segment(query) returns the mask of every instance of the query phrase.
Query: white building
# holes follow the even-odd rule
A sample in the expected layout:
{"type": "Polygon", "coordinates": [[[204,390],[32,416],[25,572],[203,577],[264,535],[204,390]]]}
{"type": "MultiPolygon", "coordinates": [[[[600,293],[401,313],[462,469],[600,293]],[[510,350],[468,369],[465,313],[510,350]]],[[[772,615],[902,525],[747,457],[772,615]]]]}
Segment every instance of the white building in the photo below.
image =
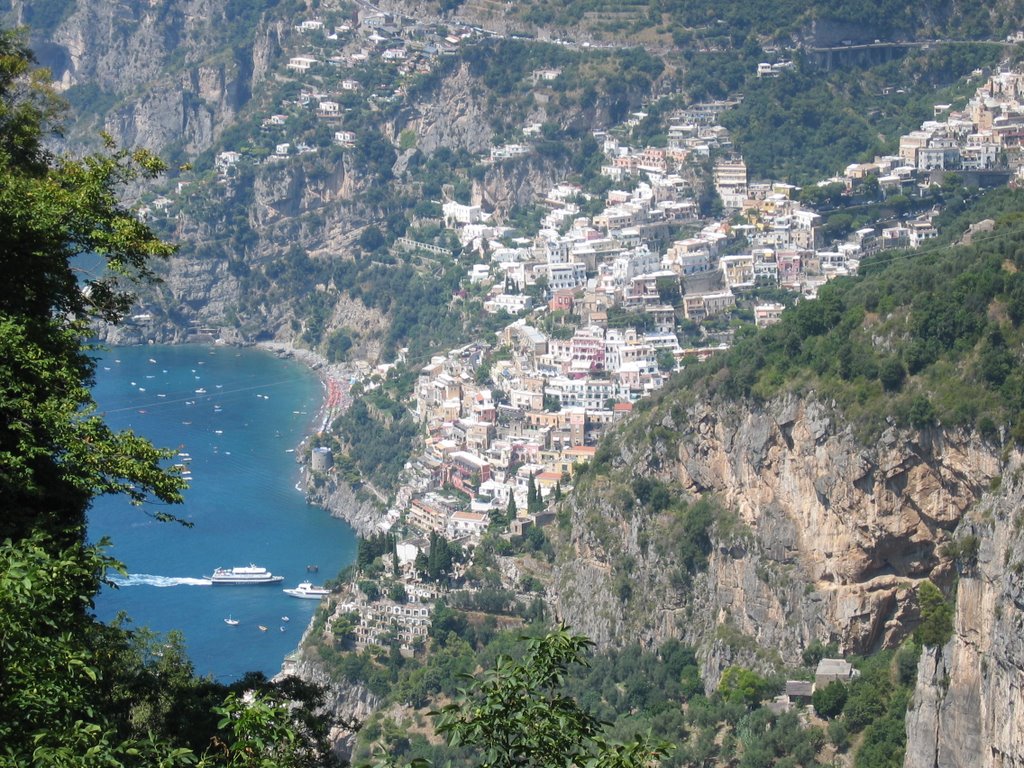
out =
{"type": "Polygon", "coordinates": [[[328,100],[323,100],[318,103],[317,115],[321,117],[336,117],[340,115],[340,105],[336,102],[328,100]]]}
{"type": "Polygon", "coordinates": [[[576,288],[586,284],[586,264],[571,262],[560,264],[546,264],[547,269],[548,289],[553,291],[576,288]]]}
{"type": "Polygon", "coordinates": [[[301,72],[305,72],[318,64],[318,60],[311,57],[300,56],[290,58],[287,68],[301,72]]]}
{"type": "Polygon", "coordinates": [[[446,225],[451,226],[455,224],[460,224],[464,225],[477,223],[483,220],[484,216],[480,205],[466,205],[453,201],[442,204],[442,210],[446,225]]]}
{"type": "Polygon", "coordinates": [[[524,294],[500,294],[484,302],[483,309],[490,314],[496,314],[503,309],[511,314],[517,314],[532,309],[533,304],[532,297],[524,294]]]}
{"type": "Polygon", "coordinates": [[[456,511],[449,518],[447,523],[446,534],[449,539],[455,539],[467,536],[479,536],[483,534],[487,527],[489,519],[487,514],[469,511],[456,511]]]}
{"type": "Polygon", "coordinates": [[[226,151],[218,154],[215,159],[215,167],[218,172],[223,173],[227,171],[231,167],[238,163],[242,156],[239,152],[233,151],[226,151]]]}
{"type": "Polygon", "coordinates": [[[785,308],[783,304],[772,302],[757,304],[754,307],[755,325],[760,328],[768,327],[778,322],[785,308]]]}

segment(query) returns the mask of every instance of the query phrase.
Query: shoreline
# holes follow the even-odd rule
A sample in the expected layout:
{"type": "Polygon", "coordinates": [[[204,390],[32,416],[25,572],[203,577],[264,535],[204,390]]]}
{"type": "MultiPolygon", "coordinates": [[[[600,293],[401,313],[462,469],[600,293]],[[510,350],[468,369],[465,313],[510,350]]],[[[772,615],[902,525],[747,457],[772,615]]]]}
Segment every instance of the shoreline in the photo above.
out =
{"type": "MultiPolygon", "coordinates": [[[[262,349],[282,358],[293,359],[303,364],[317,375],[324,390],[324,399],[317,414],[318,432],[325,432],[332,420],[345,411],[351,403],[351,397],[349,393],[352,377],[351,370],[339,363],[331,363],[322,355],[311,350],[300,348],[286,342],[256,342],[253,347],[262,349]]],[[[301,441],[300,446],[304,446],[313,435],[309,434],[301,441]]]]}
{"type": "MultiPolygon", "coordinates": [[[[294,469],[286,472],[294,478],[289,484],[296,483],[306,505],[315,504],[325,510],[329,516],[345,522],[347,531],[338,531],[346,538],[359,535],[358,528],[350,523],[350,518],[358,515],[358,507],[345,504],[325,504],[323,499],[310,499],[312,488],[308,450],[318,431],[323,430],[348,402],[335,397],[329,396],[343,387],[346,396],[351,379],[351,367],[331,364],[322,356],[313,352],[278,343],[242,344],[204,341],[196,343],[172,343],[167,346],[178,348],[178,355],[184,354],[184,358],[194,359],[193,354],[202,357],[217,350],[224,356],[229,357],[249,349],[272,353],[274,357],[289,364],[293,361],[301,364],[287,379],[305,378],[302,373],[304,369],[315,374],[321,385],[320,400],[316,401],[315,390],[306,389],[313,398],[312,404],[307,400],[309,414],[292,423],[294,430],[290,440],[285,441],[281,448],[289,448],[288,443],[294,440],[295,450],[303,452],[298,456],[292,456],[289,462],[294,469]],[[296,469],[300,477],[293,476],[296,469]]],[[[293,637],[281,654],[274,653],[266,660],[268,677],[278,673],[301,647],[301,637],[293,637]]],[[[148,355],[161,356],[150,351],[154,345],[145,343],[123,344],[104,343],[103,355],[118,358],[117,347],[134,348],[142,360],[148,355]]],[[[261,364],[255,359],[252,364],[260,371],[270,365],[270,356],[261,364]]],[[[318,575],[320,580],[337,577],[336,573],[326,570],[318,575]]],[[[306,388],[313,383],[307,379],[306,388]]],[[[304,634],[308,627],[303,627],[304,634]]]]}
{"type": "Polygon", "coordinates": [[[331,516],[346,521],[359,536],[366,536],[382,530],[382,521],[387,518],[372,503],[359,499],[351,485],[336,476],[323,487],[315,490],[310,487],[309,463],[302,459],[309,441],[317,434],[325,432],[332,421],[347,410],[353,402],[350,389],[355,377],[352,369],[343,364],[329,363],[321,354],[280,342],[259,342],[252,346],[274,354],[283,359],[291,359],[304,365],[317,375],[324,390],[324,398],[310,431],[296,446],[297,462],[300,466],[301,481],[295,486],[305,495],[307,503],[324,507],[331,516]]]}
{"type": "MultiPolygon", "coordinates": [[[[331,422],[351,405],[352,400],[349,390],[354,377],[352,371],[341,364],[331,363],[323,356],[311,350],[299,348],[284,342],[257,342],[253,346],[285,359],[292,359],[304,365],[318,376],[325,394],[312,428],[323,433],[331,422]]],[[[301,479],[296,486],[305,496],[306,502],[320,505],[332,516],[345,521],[357,536],[365,535],[380,524],[372,522],[379,516],[362,509],[363,504],[357,501],[347,483],[335,483],[335,491],[311,495],[309,466],[302,458],[298,458],[301,479]]],[[[271,678],[278,680],[294,675],[302,678],[303,644],[314,623],[311,617],[294,649],[283,657],[280,671],[271,678]]],[[[306,447],[316,432],[311,432],[302,439],[296,448],[300,456],[304,456],[306,447]]]]}

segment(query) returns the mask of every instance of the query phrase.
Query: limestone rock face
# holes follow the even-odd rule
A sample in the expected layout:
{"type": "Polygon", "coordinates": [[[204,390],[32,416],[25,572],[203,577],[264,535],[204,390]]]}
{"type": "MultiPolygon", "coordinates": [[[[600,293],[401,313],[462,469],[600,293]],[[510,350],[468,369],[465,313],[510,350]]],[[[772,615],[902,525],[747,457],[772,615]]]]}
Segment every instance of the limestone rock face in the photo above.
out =
{"type": "Polygon", "coordinates": [[[311,503],[328,509],[334,517],[342,518],[351,525],[358,535],[366,537],[379,532],[386,513],[378,506],[369,501],[359,499],[348,483],[333,479],[319,486],[307,485],[307,500],[311,503]]]}
{"type": "Polygon", "coordinates": [[[363,685],[337,682],[314,654],[300,653],[298,661],[291,673],[307,682],[322,686],[327,692],[328,699],[325,705],[326,714],[331,721],[339,724],[330,735],[332,750],[338,757],[346,761],[351,757],[351,749],[357,728],[371,715],[380,708],[381,701],[363,685]]]}
{"type": "Polygon", "coordinates": [[[978,537],[978,559],[962,563],[957,592],[954,634],[945,647],[925,649],[919,667],[917,685],[907,720],[908,741],[905,764],[908,768],[947,768],[969,765],[981,768],[1019,768],[1024,765],[1024,563],[1021,508],[1024,504],[1020,459],[1008,466],[1000,489],[970,512],[957,530],[958,538],[978,537]]]}
{"type": "Polygon", "coordinates": [[[891,428],[866,448],[828,405],[817,400],[788,397],[760,406],[708,403],[660,407],[641,427],[628,431],[613,461],[632,472],[673,480],[692,493],[713,493],[732,518],[716,524],[707,571],[682,581],[665,524],[632,502],[630,489],[602,476],[588,478],[569,502],[570,525],[558,566],[556,607],[560,617],[604,646],[636,641],[653,646],[672,636],[696,645],[710,686],[727,664],[794,663],[811,641],[838,642],[843,653],[862,653],[899,644],[919,622],[914,586],[925,577],[957,593],[954,636],[942,649],[925,649],[907,722],[906,768],[1024,767],[1024,512],[1024,456],[962,433],[934,428],[919,433],[891,428]],[[968,554],[954,554],[966,541],[968,554]]]}
{"type": "Polygon", "coordinates": [[[844,653],[863,653],[898,644],[916,626],[915,584],[926,577],[945,586],[951,582],[952,566],[939,550],[1001,470],[999,450],[962,434],[935,429],[919,433],[890,429],[866,449],[830,407],[813,398],[786,397],[761,406],[709,403],[661,408],[645,425],[643,434],[631,431],[616,459],[635,473],[675,481],[693,495],[712,493],[733,521],[716,527],[706,572],[681,580],[664,520],[654,518],[632,503],[629,489],[607,487],[596,477],[572,500],[568,553],[559,567],[557,609],[561,617],[602,644],[620,644],[634,638],[651,645],[675,636],[700,647],[710,681],[733,659],[798,661],[800,652],[812,641],[837,642],[844,653]]]}
{"type": "Polygon", "coordinates": [[[481,87],[474,87],[475,79],[470,74],[468,65],[463,64],[452,74],[445,78],[438,91],[419,103],[407,126],[417,133],[417,148],[428,155],[441,147],[464,148],[471,153],[486,152],[490,146],[489,112],[485,92],[481,87]]]}
{"type": "Polygon", "coordinates": [[[517,206],[529,205],[536,199],[537,191],[550,189],[564,179],[564,169],[557,164],[535,157],[530,158],[507,164],[495,164],[489,168],[482,181],[474,184],[473,203],[482,205],[486,210],[494,210],[499,216],[503,216],[517,206]]]}
{"type": "MultiPolygon", "coordinates": [[[[176,145],[192,156],[210,147],[250,97],[256,71],[263,73],[267,56],[274,50],[273,35],[266,29],[259,29],[254,43],[214,57],[215,52],[226,50],[223,35],[228,27],[223,3],[216,0],[174,0],[157,3],[123,3],[110,0],[78,1],[69,15],[47,36],[32,40],[41,64],[49,68],[60,90],[86,85],[119,105],[100,125],[75,123],[69,137],[74,143],[95,141],[99,129],[107,130],[121,146],[139,146],[160,152],[176,145]]],[[[25,0],[14,0],[2,21],[16,24],[25,14],[25,0]]],[[[89,109],[99,107],[92,99],[84,105],[89,109]]]]}

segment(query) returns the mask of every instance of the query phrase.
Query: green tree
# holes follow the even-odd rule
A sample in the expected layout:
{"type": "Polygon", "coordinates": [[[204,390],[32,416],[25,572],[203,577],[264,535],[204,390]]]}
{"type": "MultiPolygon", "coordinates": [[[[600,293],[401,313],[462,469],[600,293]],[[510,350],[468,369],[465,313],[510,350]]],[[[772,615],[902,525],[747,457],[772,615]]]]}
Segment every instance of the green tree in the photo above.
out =
{"type": "Polygon", "coordinates": [[[542,637],[528,639],[522,657],[517,660],[505,655],[498,658],[494,666],[475,678],[464,693],[438,713],[437,729],[453,747],[462,746],[473,748],[483,768],[511,768],[524,765],[543,766],[587,765],[604,768],[653,766],[669,751],[668,745],[638,734],[629,743],[616,743],[607,738],[601,723],[562,691],[567,669],[572,665],[585,663],[584,653],[593,643],[563,627],[542,637]]]}
{"type": "Polygon", "coordinates": [[[828,685],[814,691],[812,698],[812,703],[818,715],[826,719],[834,718],[841,713],[846,702],[848,692],[846,687],[841,681],[832,681],[828,685]]]}
{"type": "Polygon", "coordinates": [[[214,765],[221,764],[238,768],[298,768],[309,765],[314,758],[295,730],[286,700],[266,694],[250,693],[241,697],[231,692],[222,705],[213,710],[222,717],[217,726],[230,734],[230,741],[218,741],[209,756],[214,765]]]}
{"type": "Polygon", "coordinates": [[[897,357],[890,357],[883,362],[879,369],[879,378],[884,388],[888,392],[894,392],[899,391],[902,387],[907,374],[906,369],[902,362],[897,357]]]}
{"type": "Polygon", "coordinates": [[[919,645],[928,646],[940,646],[945,644],[953,633],[953,610],[939,589],[927,579],[919,584],[917,594],[920,611],[920,624],[914,632],[914,639],[919,645]]]}
{"type": "MultiPolygon", "coordinates": [[[[131,632],[98,624],[88,613],[106,572],[123,567],[103,553],[104,544],[86,544],[85,513],[92,500],[102,494],[123,494],[157,520],[176,520],[164,505],[179,502],[186,483],[180,475],[161,466],[174,452],[159,450],[129,431],[113,432],[97,414],[89,391],[95,369],[89,344],[93,322],[118,322],[133,304],[132,286],[154,278],[153,262],[174,252],[120,202],[124,186],[143,182],[163,170],[162,162],[147,152],[116,150],[108,139],[103,152],[80,158],[53,155],[43,148],[62,110],[48,86],[49,75],[35,68],[22,35],[0,29],[0,254],[5,280],[0,289],[0,545],[0,766],[95,766],[262,765],[237,730],[216,735],[229,752],[197,756],[185,731],[213,717],[206,704],[204,720],[187,709],[205,696],[186,696],[201,689],[174,639],[159,662],[143,658],[131,632]],[[175,713],[189,712],[185,723],[174,723],[175,713]]],[[[251,737],[264,743],[263,755],[286,749],[297,756],[307,741],[288,707],[281,706],[273,729],[257,722],[251,737]]],[[[222,701],[226,688],[207,682],[208,694],[222,701]]],[[[199,741],[205,750],[217,729],[213,722],[199,741]]],[[[299,765],[288,757],[274,765],[299,765]]],[[[253,720],[248,703],[241,716],[253,720]]]]}
{"type": "Polygon", "coordinates": [[[544,509],[544,501],[540,490],[537,486],[532,472],[529,477],[528,485],[527,504],[527,513],[532,515],[544,509]]]}
{"type": "Polygon", "coordinates": [[[110,151],[79,160],[50,156],[40,147],[57,109],[34,71],[22,41],[12,33],[0,31],[0,229],[5,243],[1,257],[5,278],[0,295],[0,504],[5,512],[0,523],[0,538],[20,539],[42,529],[65,545],[82,539],[85,511],[92,497],[108,493],[125,493],[137,504],[155,498],[163,502],[180,502],[183,479],[161,468],[160,461],[169,456],[130,432],[115,433],[97,416],[89,390],[95,366],[87,346],[92,320],[117,321],[133,302],[124,282],[152,279],[151,260],[168,256],[174,249],[161,241],[118,201],[118,189],[125,184],[152,177],[163,168],[159,160],[145,152],[110,151]],[[96,254],[100,266],[95,272],[80,274],[74,259],[85,254],[96,254]]]}
{"type": "Polygon", "coordinates": [[[727,701],[741,703],[751,707],[759,703],[769,691],[769,684],[765,679],[752,670],[742,667],[732,666],[725,669],[720,680],[718,691],[727,701]]]}
{"type": "Polygon", "coordinates": [[[658,349],[656,355],[656,359],[658,368],[661,372],[666,373],[671,372],[675,367],[675,358],[670,349],[658,349]]]}

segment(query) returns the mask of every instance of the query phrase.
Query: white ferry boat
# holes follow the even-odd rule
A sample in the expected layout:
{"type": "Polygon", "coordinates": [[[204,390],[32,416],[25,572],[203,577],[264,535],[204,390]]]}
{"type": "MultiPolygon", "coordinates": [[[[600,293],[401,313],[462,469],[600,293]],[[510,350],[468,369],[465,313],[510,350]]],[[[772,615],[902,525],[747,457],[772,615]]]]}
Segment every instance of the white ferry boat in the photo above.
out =
{"type": "Polygon", "coordinates": [[[268,584],[282,582],[284,577],[274,575],[265,568],[252,565],[239,567],[227,568],[216,568],[211,576],[207,577],[213,585],[222,584],[232,585],[251,584],[268,584]]]}
{"type": "Polygon", "coordinates": [[[294,597],[306,599],[321,599],[331,593],[329,589],[322,587],[315,587],[309,580],[301,583],[296,587],[283,589],[283,592],[294,597]]]}

